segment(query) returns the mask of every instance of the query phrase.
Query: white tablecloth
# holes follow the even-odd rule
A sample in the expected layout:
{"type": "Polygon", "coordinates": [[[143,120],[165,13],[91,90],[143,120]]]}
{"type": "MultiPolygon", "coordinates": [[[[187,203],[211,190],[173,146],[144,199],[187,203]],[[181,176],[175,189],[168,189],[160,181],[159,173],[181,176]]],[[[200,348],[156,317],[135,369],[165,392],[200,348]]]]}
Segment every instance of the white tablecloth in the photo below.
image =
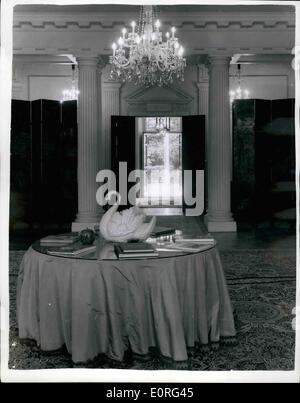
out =
{"type": "Polygon", "coordinates": [[[56,350],[65,344],[74,362],[84,362],[102,353],[116,360],[122,360],[125,352],[129,345],[134,353],[143,355],[148,353],[149,347],[156,347],[161,354],[176,361],[187,360],[187,347],[194,347],[196,343],[206,344],[219,341],[220,337],[235,336],[235,330],[231,305],[217,247],[204,252],[177,257],[157,259],[129,261],[104,261],[73,259],[50,256],[37,252],[31,248],[25,253],[20,267],[17,296],[19,333],[19,338],[30,338],[36,340],[42,350],[56,350]]]}

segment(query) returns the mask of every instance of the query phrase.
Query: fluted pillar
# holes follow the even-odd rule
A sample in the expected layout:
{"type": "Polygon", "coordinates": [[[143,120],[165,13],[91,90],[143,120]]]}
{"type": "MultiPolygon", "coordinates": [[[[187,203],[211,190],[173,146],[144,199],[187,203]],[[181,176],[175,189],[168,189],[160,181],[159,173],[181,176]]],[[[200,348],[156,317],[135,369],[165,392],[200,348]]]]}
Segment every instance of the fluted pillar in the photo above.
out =
{"type": "MultiPolygon", "coordinates": [[[[198,91],[198,115],[205,115],[205,155],[207,156],[208,132],[208,120],[209,98],[209,79],[208,70],[205,64],[202,63],[197,66],[197,73],[198,79],[196,84],[198,91]]],[[[207,209],[208,201],[208,180],[207,175],[208,169],[207,162],[207,158],[206,156],[205,167],[205,187],[204,191],[205,203],[205,210],[207,209]]]]}
{"type": "Polygon", "coordinates": [[[96,177],[98,170],[98,132],[99,128],[98,121],[99,106],[98,103],[97,68],[98,58],[93,56],[85,56],[83,57],[77,57],[79,75],[78,120],[78,169],[77,173],[78,183],[78,213],[75,221],[72,225],[72,231],[79,231],[84,228],[93,228],[99,221],[99,214],[96,199],[96,192],[97,188],[96,177]]]}
{"type": "Polygon", "coordinates": [[[209,62],[209,124],[208,122],[209,131],[207,149],[208,177],[208,209],[205,221],[209,232],[236,231],[236,224],[233,219],[231,212],[231,191],[230,174],[231,170],[230,117],[229,90],[229,67],[230,57],[219,55],[210,57],[209,62]]]}
{"type": "MultiPolygon", "coordinates": [[[[98,61],[97,70],[98,105],[98,171],[106,169],[106,158],[105,139],[105,135],[102,124],[103,120],[102,104],[103,100],[102,81],[102,72],[106,65],[106,61],[105,61],[104,57],[99,57],[98,61]]],[[[104,214],[104,210],[102,206],[98,204],[98,213],[100,217],[104,214]]],[[[98,185],[101,186],[100,182],[98,185]]]]}
{"type": "Polygon", "coordinates": [[[102,111],[103,121],[102,119],[103,141],[103,148],[105,151],[105,165],[106,169],[111,169],[111,116],[120,114],[120,90],[122,83],[109,81],[103,83],[103,88],[102,95],[103,93],[102,111]]]}
{"type": "Polygon", "coordinates": [[[103,95],[102,74],[104,67],[105,69],[106,63],[104,57],[99,57],[98,61],[97,70],[97,76],[98,98],[98,125],[99,129],[98,140],[98,150],[99,157],[98,159],[99,169],[107,169],[105,161],[106,159],[105,140],[105,134],[103,128],[103,95]]]}

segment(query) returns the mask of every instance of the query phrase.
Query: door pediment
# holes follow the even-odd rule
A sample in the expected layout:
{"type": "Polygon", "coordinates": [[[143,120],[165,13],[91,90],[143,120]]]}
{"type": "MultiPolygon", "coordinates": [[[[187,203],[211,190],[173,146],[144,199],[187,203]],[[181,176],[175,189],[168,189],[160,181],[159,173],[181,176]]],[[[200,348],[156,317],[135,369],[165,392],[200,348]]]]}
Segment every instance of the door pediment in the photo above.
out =
{"type": "Polygon", "coordinates": [[[178,88],[173,86],[165,86],[161,87],[143,87],[136,90],[124,99],[128,105],[128,115],[135,115],[137,116],[146,115],[150,113],[155,116],[164,115],[167,113],[170,115],[181,115],[190,113],[190,106],[193,99],[190,95],[178,88]]]}

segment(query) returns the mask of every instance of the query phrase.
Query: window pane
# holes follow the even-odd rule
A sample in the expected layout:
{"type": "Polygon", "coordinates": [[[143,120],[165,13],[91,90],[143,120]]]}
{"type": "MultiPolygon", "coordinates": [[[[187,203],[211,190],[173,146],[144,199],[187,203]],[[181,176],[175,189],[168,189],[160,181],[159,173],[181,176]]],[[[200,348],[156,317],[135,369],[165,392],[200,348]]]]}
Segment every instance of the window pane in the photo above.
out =
{"type": "Polygon", "coordinates": [[[181,186],[181,171],[182,167],[181,160],[181,133],[172,133],[164,131],[160,133],[144,133],[144,168],[146,176],[146,180],[144,186],[143,196],[155,200],[164,202],[168,205],[170,202],[175,200],[175,198],[181,200],[182,189],[181,186]]]}
{"type": "Polygon", "coordinates": [[[170,131],[173,132],[181,132],[181,118],[179,117],[171,117],[170,120],[170,131]]]}
{"type": "Polygon", "coordinates": [[[146,131],[156,131],[156,118],[154,117],[148,117],[144,120],[146,121],[145,123],[145,127],[146,131]]]}

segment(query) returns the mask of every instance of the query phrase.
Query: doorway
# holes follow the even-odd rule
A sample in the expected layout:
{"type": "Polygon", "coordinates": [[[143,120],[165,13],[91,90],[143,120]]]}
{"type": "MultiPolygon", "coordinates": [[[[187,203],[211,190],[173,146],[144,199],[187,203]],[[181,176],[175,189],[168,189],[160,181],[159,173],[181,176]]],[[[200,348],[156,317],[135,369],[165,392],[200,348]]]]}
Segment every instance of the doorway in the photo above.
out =
{"type": "Polygon", "coordinates": [[[204,178],[205,156],[205,115],[192,115],[177,117],[151,117],[111,116],[111,166],[116,178],[116,189],[122,194],[123,206],[140,205],[147,214],[166,215],[201,215],[204,211],[204,178]],[[127,173],[120,170],[120,162],[127,162],[127,173]],[[138,178],[133,178],[137,172],[138,178]],[[133,177],[128,174],[134,172],[133,177]],[[131,196],[129,201],[127,194],[131,196]],[[128,175],[128,180],[124,179],[128,175]]]}
{"type": "Polygon", "coordinates": [[[143,132],[141,136],[141,168],[145,173],[141,196],[138,201],[139,205],[163,207],[182,207],[182,201],[182,128],[181,117],[145,117],[143,124],[143,132]]]}

